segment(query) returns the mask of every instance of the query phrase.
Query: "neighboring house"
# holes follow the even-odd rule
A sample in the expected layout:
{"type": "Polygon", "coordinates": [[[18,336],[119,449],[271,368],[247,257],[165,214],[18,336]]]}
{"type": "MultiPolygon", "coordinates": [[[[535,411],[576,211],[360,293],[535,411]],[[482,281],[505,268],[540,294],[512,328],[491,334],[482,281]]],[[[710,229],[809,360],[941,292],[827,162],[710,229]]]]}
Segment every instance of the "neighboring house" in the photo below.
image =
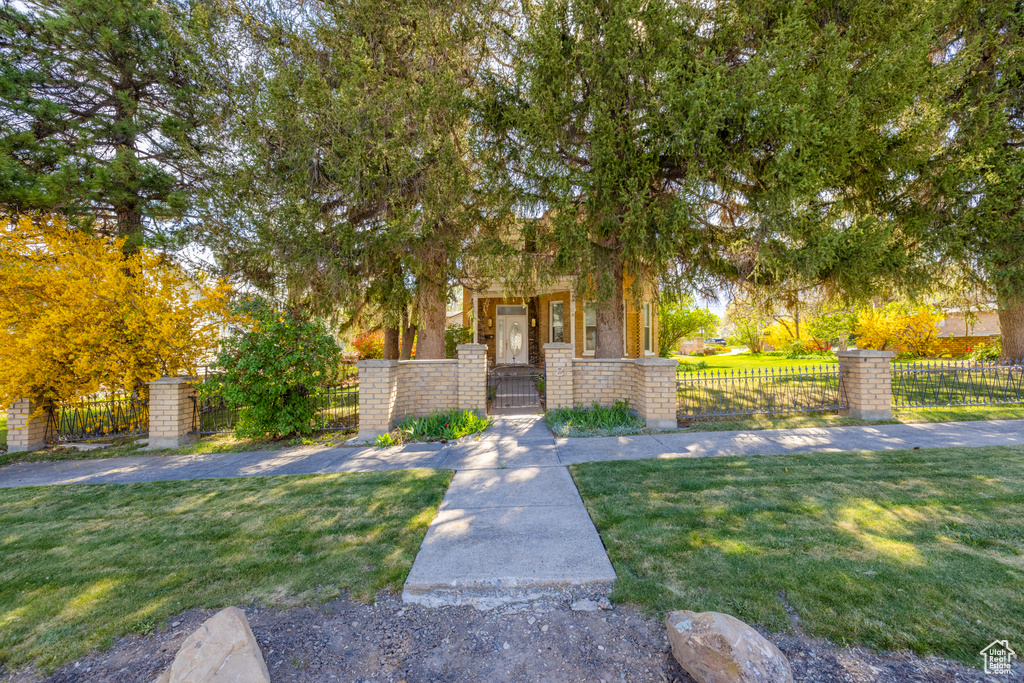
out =
{"type": "MultiPolygon", "coordinates": [[[[557,342],[573,344],[576,358],[594,357],[596,343],[596,306],[594,302],[579,300],[573,293],[573,279],[564,278],[543,289],[537,289],[528,296],[508,296],[500,281],[478,291],[464,289],[463,306],[463,325],[474,329],[474,342],[487,345],[488,364],[527,364],[540,365],[544,363],[544,344],[557,342]]],[[[635,303],[630,293],[631,279],[627,275],[624,289],[628,292],[622,303],[625,312],[623,330],[625,358],[638,358],[657,355],[658,337],[657,307],[649,293],[635,303]]]]}
{"type": "Polygon", "coordinates": [[[937,336],[943,352],[958,355],[976,347],[980,344],[993,342],[1000,334],[1000,327],[998,315],[993,304],[992,310],[973,311],[973,320],[968,320],[968,315],[961,309],[951,309],[944,311],[945,319],[938,324],[937,336]]]}

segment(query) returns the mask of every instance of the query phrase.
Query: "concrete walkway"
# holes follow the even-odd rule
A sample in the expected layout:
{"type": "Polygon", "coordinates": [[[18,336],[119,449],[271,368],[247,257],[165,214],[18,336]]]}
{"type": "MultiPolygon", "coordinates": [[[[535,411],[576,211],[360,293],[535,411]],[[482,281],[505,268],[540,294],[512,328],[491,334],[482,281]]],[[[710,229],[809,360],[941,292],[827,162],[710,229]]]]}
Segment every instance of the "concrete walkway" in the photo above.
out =
{"type": "Polygon", "coordinates": [[[1009,420],[843,427],[657,434],[646,436],[569,439],[553,439],[541,424],[500,435],[490,430],[480,439],[458,444],[417,444],[385,449],[366,448],[296,449],[277,451],[167,456],[143,456],[105,459],[14,464],[0,468],[0,488],[73,483],[119,483],[210,478],[446,467],[458,470],[509,467],[546,467],[601,460],[769,454],[800,452],[1012,445],[1024,445],[1024,420],[1009,420]]]}
{"type": "Polygon", "coordinates": [[[457,471],[425,538],[404,587],[403,600],[429,606],[467,604],[482,608],[539,597],[547,590],[570,586],[583,586],[607,593],[616,576],[600,539],[566,466],[559,461],[557,444],[540,416],[495,417],[493,426],[478,441],[452,446],[443,464],[457,471]]]}

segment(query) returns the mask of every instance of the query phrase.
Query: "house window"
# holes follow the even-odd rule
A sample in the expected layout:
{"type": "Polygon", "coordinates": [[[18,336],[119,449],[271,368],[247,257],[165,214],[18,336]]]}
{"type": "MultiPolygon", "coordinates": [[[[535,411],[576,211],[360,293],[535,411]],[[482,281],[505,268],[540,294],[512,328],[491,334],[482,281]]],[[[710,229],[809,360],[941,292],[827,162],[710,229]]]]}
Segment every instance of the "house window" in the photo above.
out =
{"type": "Polygon", "coordinates": [[[563,319],[564,303],[560,301],[550,303],[550,321],[551,319],[550,340],[553,343],[560,343],[564,342],[564,326],[563,319]]]}
{"type": "Polygon", "coordinates": [[[652,310],[651,303],[645,303],[643,306],[643,323],[644,345],[644,352],[649,354],[653,352],[652,343],[652,310]]]}
{"type": "Polygon", "coordinates": [[[596,351],[597,322],[596,303],[586,303],[584,309],[584,353],[592,353],[596,351]]]}

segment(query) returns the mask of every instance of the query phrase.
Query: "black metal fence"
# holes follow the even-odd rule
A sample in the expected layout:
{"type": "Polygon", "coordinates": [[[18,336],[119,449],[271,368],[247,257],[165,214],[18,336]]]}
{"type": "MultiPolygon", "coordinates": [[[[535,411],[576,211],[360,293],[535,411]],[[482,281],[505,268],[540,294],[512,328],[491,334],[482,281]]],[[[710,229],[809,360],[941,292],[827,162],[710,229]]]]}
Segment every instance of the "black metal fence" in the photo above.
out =
{"type": "MultiPolygon", "coordinates": [[[[315,431],[347,431],[358,429],[359,383],[358,372],[354,367],[345,369],[340,377],[334,382],[314,388],[307,395],[307,399],[314,403],[313,426],[315,431]]],[[[207,435],[234,431],[245,406],[228,402],[220,394],[208,391],[202,383],[198,383],[192,395],[193,409],[191,433],[201,435],[207,435]]]]}
{"type": "Polygon", "coordinates": [[[685,372],[681,367],[677,374],[677,418],[682,421],[695,419],[804,412],[826,412],[837,411],[848,407],[845,389],[838,366],[823,365],[819,366],[718,371],[685,372]]]}
{"type": "Polygon", "coordinates": [[[929,361],[895,364],[892,368],[892,404],[896,407],[976,406],[1024,403],[1024,360],[960,361],[929,361]]]}
{"type": "Polygon", "coordinates": [[[121,394],[97,395],[83,400],[51,404],[46,410],[46,423],[44,438],[47,444],[54,444],[128,437],[147,436],[149,429],[149,401],[134,393],[130,395],[121,394]]]}
{"type": "Polygon", "coordinates": [[[544,368],[537,366],[517,364],[513,365],[498,365],[489,369],[487,375],[487,392],[488,412],[524,412],[528,411],[537,412],[543,411],[545,406],[546,377],[544,368]]]}

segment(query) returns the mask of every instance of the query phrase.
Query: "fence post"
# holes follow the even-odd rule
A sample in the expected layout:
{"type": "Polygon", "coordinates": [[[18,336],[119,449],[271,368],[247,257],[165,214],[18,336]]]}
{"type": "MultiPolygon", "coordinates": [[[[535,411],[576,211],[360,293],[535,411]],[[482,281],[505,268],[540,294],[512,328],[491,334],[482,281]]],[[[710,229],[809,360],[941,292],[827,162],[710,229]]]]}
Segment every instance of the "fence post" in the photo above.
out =
{"type": "Polygon", "coordinates": [[[461,344],[456,347],[458,360],[458,406],[460,410],[471,410],[481,417],[485,417],[487,402],[487,388],[486,345],[480,344],[461,344]]]}
{"type": "Polygon", "coordinates": [[[543,347],[545,355],[545,395],[547,408],[574,407],[573,390],[573,345],[568,343],[545,343],[543,347]]]}
{"type": "Polygon", "coordinates": [[[149,390],[149,432],[146,450],[153,450],[169,448],[178,448],[195,440],[195,435],[190,433],[192,429],[193,403],[191,397],[193,390],[192,384],[196,378],[185,376],[166,377],[147,383],[149,390]]]}
{"type": "Polygon", "coordinates": [[[40,405],[39,401],[24,398],[14,402],[7,411],[7,433],[8,453],[37,451],[45,446],[44,438],[47,418],[45,413],[29,417],[40,405]]]}
{"type": "Polygon", "coordinates": [[[645,419],[647,427],[657,429],[673,429],[677,427],[677,404],[676,375],[678,362],[670,358],[648,357],[635,360],[637,368],[637,384],[635,391],[638,414],[645,419]]]}
{"type": "Polygon", "coordinates": [[[359,431],[351,442],[356,443],[373,442],[378,436],[391,430],[394,410],[397,397],[397,378],[398,360],[389,360],[374,359],[357,361],[359,376],[359,431]]]}
{"type": "Polygon", "coordinates": [[[891,367],[890,360],[895,356],[894,352],[865,349],[836,351],[839,362],[840,373],[849,407],[841,412],[842,415],[858,419],[871,420],[892,419],[891,367]]]}

